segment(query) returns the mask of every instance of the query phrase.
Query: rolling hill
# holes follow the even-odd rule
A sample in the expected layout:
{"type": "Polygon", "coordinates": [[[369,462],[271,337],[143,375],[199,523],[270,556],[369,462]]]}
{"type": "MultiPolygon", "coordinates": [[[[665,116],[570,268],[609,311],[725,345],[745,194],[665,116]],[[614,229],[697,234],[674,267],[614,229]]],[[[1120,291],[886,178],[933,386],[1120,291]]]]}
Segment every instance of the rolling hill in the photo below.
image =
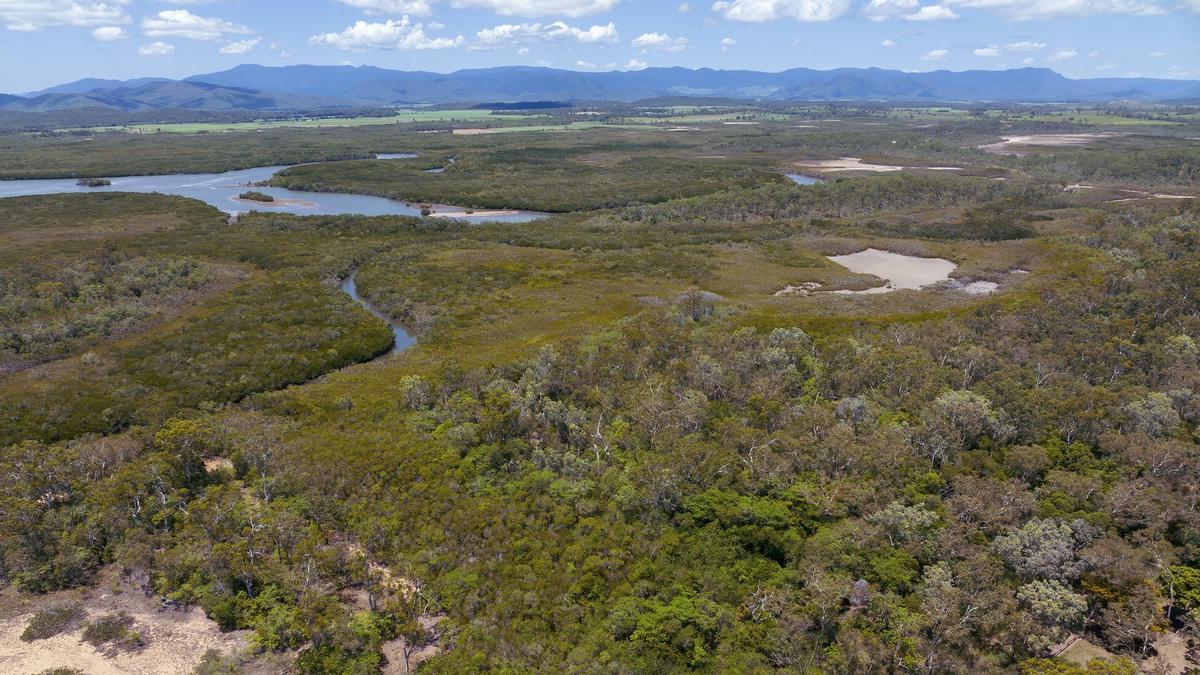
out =
{"type": "Polygon", "coordinates": [[[636,71],[584,72],[523,66],[460,70],[446,75],[425,71],[399,71],[367,66],[322,66],[304,65],[281,67],[242,65],[226,71],[197,75],[178,81],[150,78],[126,81],[87,79],[47,89],[28,97],[0,97],[0,109],[38,111],[99,107],[129,111],[172,108],[196,110],[277,110],[303,108],[524,100],[629,101],[668,96],[714,97],[773,101],[882,100],[924,102],[1075,102],[1200,100],[1200,81],[1129,78],[1069,79],[1049,69],[1033,68],[912,73],[876,68],[841,68],[827,71],[799,68],[778,72],[673,68],[652,68],[636,71]]]}

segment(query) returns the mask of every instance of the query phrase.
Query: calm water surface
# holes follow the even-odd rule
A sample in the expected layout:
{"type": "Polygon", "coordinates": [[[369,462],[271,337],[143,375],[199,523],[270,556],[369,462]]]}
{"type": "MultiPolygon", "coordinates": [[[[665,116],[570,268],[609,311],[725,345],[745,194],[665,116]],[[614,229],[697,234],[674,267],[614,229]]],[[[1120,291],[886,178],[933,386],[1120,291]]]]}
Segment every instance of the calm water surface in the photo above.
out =
{"type": "Polygon", "coordinates": [[[412,346],[416,342],[416,338],[412,335],[398,322],[363,298],[358,294],[354,272],[341,283],[341,290],[346,293],[349,297],[369,311],[374,316],[387,322],[391,328],[394,338],[392,352],[402,351],[412,346]]]}
{"type": "Polygon", "coordinates": [[[799,185],[814,185],[820,182],[820,179],[819,179],[801,174],[789,173],[785,173],[784,175],[799,185]]]}
{"type": "MultiPolygon", "coordinates": [[[[252,184],[268,180],[287,165],[246,169],[214,174],[178,174],[172,175],[113,177],[110,186],[93,188],[77,185],[75,179],[0,180],[0,198],[20,196],[100,191],[119,192],[158,193],[198,199],[228,213],[243,213],[251,210],[284,212],[300,215],[393,215],[420,216],[420,205],[385,198],[364,195],[299,191],[275,187],[252,187],[256,191],[275,197],[275,202],[249,204],[238,199],[238,195],[250,189],[252,184]]],[[[517,210],[504,210],[499,213],[492,211],[480,216],[460,216],[463,220],[475,221],[526,222],[544,217],[542,213],[517,210]]],[[[411,154],[380,154],[376,159],[395,160],[416,157],[411,154]]],[[[448,206],[435,206],[433,212],[462,212],[460,208],[448,206]]]]}

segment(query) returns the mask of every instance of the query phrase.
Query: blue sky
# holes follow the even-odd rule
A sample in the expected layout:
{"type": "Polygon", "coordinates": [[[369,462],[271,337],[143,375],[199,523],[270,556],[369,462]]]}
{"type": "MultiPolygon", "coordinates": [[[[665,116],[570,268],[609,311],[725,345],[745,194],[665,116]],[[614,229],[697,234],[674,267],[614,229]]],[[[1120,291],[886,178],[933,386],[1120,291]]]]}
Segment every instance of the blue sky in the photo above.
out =
{"type": "Polygon", "coordinates": [[[85,77],[183,76],[226,69],[238,64],[349,64],[440,71],[499,65],[540,65],[579,70],[638,69],[648,65],[779,70],[795,67],[877,66],[907,70],[1049,67],[1071,77],[1139,76],[1200,79],[1200,0],[715,0],[181,0],[0,0],[0,91],[24,92],[85,77]]]}

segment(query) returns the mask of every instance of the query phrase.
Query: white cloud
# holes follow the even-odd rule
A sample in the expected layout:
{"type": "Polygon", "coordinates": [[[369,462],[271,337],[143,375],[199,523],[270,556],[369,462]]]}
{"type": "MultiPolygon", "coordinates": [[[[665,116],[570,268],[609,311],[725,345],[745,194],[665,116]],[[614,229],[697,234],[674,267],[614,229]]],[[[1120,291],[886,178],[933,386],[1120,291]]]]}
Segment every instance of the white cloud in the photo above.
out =
{"type": "Polygon", "coordinates": [[[539,17],[552,15],[565,16],[573,18],[608,11],[614,8],[621,0],[452,0],[452,6],[458,8],[475,7],[489,9],[500,15],[507,16],[539,17]]]}
{"type": "Polygon", "coordinates": [[[894,19],[902,19],[910,21],[923,21],[952,20],[960,18],[958,14],[943,5],[933,5],[921,6],[919,0],[872,0],[862,8],[862,15],[873,21],[884,21],[894,19]]]}
{"type": "Polygon", "coordinates": [[[219,53],[227,55],[243,55],[248,53],[253,50],[256,45],[260,42],[260,38],[254,38],[230,43],[220,48],[219,53]]]}
{"type": "Polygon", "coordinates": [[[519,49],[518,50],[518,55],[523,55],[521,56],[527,55],[531,53],[531,50],[527,47],[523,47],[519,49]]]}
{"type": "Polygon", "coordinates": [[[385,23],[371,23],[360,21],[338,33],[326,33],[314,36],[309,39],[310,44],[335,46],[340,49],[358,51],[376,49],[421,50],[451,48],[462,45],[465,39],[460,35],[454,38],[443,37],[430,38],[425,35],[423,25],[419,23],[412,23],[407,15],[396,21],[388,19],[385,23]]]}
{"type": "Polygon", "coordinates": [[[1029,65],[1033,63],[1034,61],[1035,60],[1031,57],[1027,57],[1020,62],[1025,65],[1029,65]]]}
{"type": "Polygon", "coordinates": [[[1062,48],[1057,50],[1046,59],[1049,61],[1061,61],[1070,59],[1075,57],[1078,53],[1076,50],[1068,48],[1062,48]]]}
{"type": "Polygon", "coordinates": [[[960,18],[958,14],[944,5],[928,5],[920,8],[917,12],[903,16],[906,21],[930,21],[953,20],[960,18]]]}
{"type": "Polygon", "coordinates": [[[159,41],[138,48],[137,53],[143,56],[163,56],[173,54],[175,50],[175,46],[159,41]]]}
{"type": "Polygon", "coordinates": [[[666,51],[676,52],[685,50],[689,44],[689,40],[683,37],[673,38],[668,34],[652,32],[640,35],[631,42],[632,46],[647,49],[660,49],[666,51]]]}
{"type": "Polygon", "coordinates": [[[719,0],[712,5],[712,10],[720,14],[727,20],[745,22],[762,22],[785,18],[791,18],[799,21],[816,22],[829,21],[844,15],[850,8],[850,0],[719,0]]]}
{"type": "Polygon", "coordinates": [[[1161,58],[1167,56],[1168,54],[1167,52],[1160,50],[1148,54],[1149,57],[1154,58],[1161,58]]]}
{"type": "Polygon", "coordinates": [[[928,61],[942,61],[949,55],[949,51],[945,49],[934,49],[936,50],[931,50],[924,54],[921,58],[928,61]]]}
{"type": "Polygon", "coordinates": [[[888,38],[881,41],[880,46],[887,48],[893,47],[896,43],[892,39],[888,38]]]}
{"type": "Polygon", "coordinates": [[[577,60],[575,64],[577,68],[582,68],[591,70],[597,68],[597,65],[593,63],[581,60],[577,60]]]}
{"type": "Polygon", "coordinates": [[[687,13],[691,12],[692,8],[689,2],[684,2],[678,5],[677,10],[680,13],[687,13]]]}
{"type": "Polygon", "coordinates": [[[623,70],[631,70],[635,71],[644,69],[648,67],[648,64],[635,58],[630,60],[630,62],[624,66],[623,70]]]}
{"type": "Polygon", "coordinates": [[[973,54],[978,57],[996,57],[1000,55],[1000,51],[998,47],[992,44],[991,46],[983,48],[978,48],[973,51],[973,54]]]}
{"type": "Polygon", "coordinates": [[[382,14],[427,16],[433,12],[429,0],[337,0],[343,4],[365,10],[368,14],[382,14]]]}
{"type": "Polygon", "coordinates": [[[131,20],[124,7],[130,4],[130,0],[109,0],[105,2],[79,2],[75,0],[0,0],[0,22],[9,30],[14,31],[29,32],[52,26],[95,26],[127,23],[131,20]]]}
{"type": "Polygon", "coordinates": [[[123,28],[116,26],[103,26],[94,29],[91,34],[94,40],[102,42],[107,42],[120,40],[129,36],[123,28]]]}
{"type": "Polygon", "coordinates": [[[571,26],[560,20],[549,24],[534,23],[504,24],[481,30],[476,33],[476,41],[471,48],[478,49],[494,49],[514,45],[540,43],[564,40],[571,40],[587,44],[615,42],[619,39],[616,27],[611,22],[606,25],[595,25],[585,29],[571,26]]]}
{"type": "Polygon", "coordinates": [[[276,41],[271,43],[269,46],[270,51],[277,54],[284,59],[291,59],[294,54],[281,43],[276,41]]]}
{"type": "Polygon", "coordinates": [[[1167,11],[1162,1],[1158,0],[943,0],[945,5],[969,9],[977,9],[993,11],[1016,20],[1040,19],[1070,16],[1105,15],[1140,15],[1145,16],[1162,14],[1167,11]]]}
{"type": "Polygon", "coordinates": [[[198,16],[186,10],[165,10],[152,17],[146,17],[142,22],[143,34],[152,37],[173,37],[200,40],[216,40],[227,34],[247,34],[253,32],[244,26],[238,25],[219,18],[207,18],[198,16]]]}
{"type": "Polygon", "coordinates": [[[725,37],[720,42],[722,52],[727,52],[730,48],[736,44],[736,39],[725,37]]]}
{"type": "Polygon", "coordinates": [[[1040,51],[1046,47],[1046,43],[1027,41],[1008,43],[1005,48],[1011,52],[1021,52],[1040,51]]]}

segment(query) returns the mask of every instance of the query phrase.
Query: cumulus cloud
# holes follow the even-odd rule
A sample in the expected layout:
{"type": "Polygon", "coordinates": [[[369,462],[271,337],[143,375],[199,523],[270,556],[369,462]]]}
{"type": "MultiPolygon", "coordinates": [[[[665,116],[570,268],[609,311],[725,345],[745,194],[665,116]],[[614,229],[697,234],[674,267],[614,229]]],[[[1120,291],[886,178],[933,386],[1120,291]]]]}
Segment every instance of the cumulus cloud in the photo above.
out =
{"type": "Polygon", "coordinates": [[[277,41],[271,43],[269,46],[269,50],[274,53],[278,54],[280,58],[287,59],[291,59],[294,54],[281,43],[277,41]]]}
{"type": "Polygon", "coordinates": [[[1039,51],[1046,48],[1046,43],[1027,41],[1020,41],[1022,42],[1009,43],[1005,47],[1008,51],[1015,52],[1022,52],[1039,51]]]}
{"type": "Polygon", "coordinates": [[[458,8],[478,8],[489,9],[500,15],[507,16],[536,17],[553,15],[573,18],[608,11],[616,7],[620,0],[452,0],[451,5],[458,8]]]}
{"type": "Polygon", "coordinates": [[[361,9],[369,13],[379,14],[410,15],[426,16],[432,13],[431,3],[427,0],[337,0],[343,4],[361,9]]]}
{"type": "Polygon", "coordinates": [[[930,5],[921,7],[917,12],[903,16],[904,19],[910,21],[930,21],[953,20],[960,18],[960,16],[952,10],[945,6],[941,5],[930,5]]]}
{"type": "Polygon", "coordinates": [[[631,42],[632,46],[647,49],[659,49],[674,52],[682,51],[687,48],[689,44],[689,40],[683,37],[673,38],[668,34],[655,32],[641,34],[631,42]]]}
{"type": "Polygon", "coordinates": [[[94,40],[102,42],[107,42],[120,40],[129,36],[123,28],[116,26],[103,26],[95,29],[91,33],[94,40]]]}
{"type": "Polygon", "coordinates": [[[736,40],[732,38],[727,37],[722,39],[720,42],[722,52],[727,52],[730,48],[736,44],[736,40]]]}
{"type": "Polygon", "coordinates": [[[691,12],[692,8],[689,2],[684,2],[678,5],[677,10],[680,13],[687,13],[691,12]]]}
{"type": "Polygon", "coordinates": [[[931,50],[924,54],[921,58],[928,61],[942,61],[948,56],[949,52],[947,49],[934,49],[936,50],[931,50]]]}
{"type": "Polygon", "coordinates": [[[1163,14],[1168,10],[1162,1],[1156,0],[943,0],[944,5],[960,8],[988,10],[1016,20],[1042,19],[1069,16],[1104,15],[1138,15],[1145,16],[1163,14]]]}
{"type": "Polygon", "coordinates": [[[159,41],[155,42],[138,48],[137,53],[143,56],[163,56],[173,54],[175,50],[175,46],[159,41]]]}
{"type": "Polygon", "coordinates": [[[1064,61],[1075,57],[1078,53],[1076,50],[1068,48],[1062,48],[1055,51],[1054,53],[1047,57],[1047,60],[1052,61],[1064,61]]]}
{"type": "Polygon", "coordinates": [[[712,5],[712,9],[728,20],[744,22],[762,22],[785,18],[809,22],[820,22],[833,20],[845,14],[850,8],[850,0],[719,0],[712,5]]]}
{"type": "Polygon", "coordinates": [[[253,50],[256,45],[260,42],[259,38],[250,39],[232,42],[220,48],[219,53],[227,55],[243,55],[248,53],[253,50]]]}
{"type": "Polygon", "coordinates": [[[310,37],[309,42],[316,45],[330,45],[345,50],[361,51],[376,49],[421,50],[450,48],[462,45],[465,39],[460,35],[453,38],[444,37],[434,38],[426,37],[422,23],[412,23],[407,15],[398,20],[388,20],[383,23],[371,23],[360,21],[338,33],[325,33],[310,37]]]}
{"type": "Polygon", "coordinates": [[[629,70],[633,71],[640,70],[647,68],[648,64],[635,58],[628,63],[624,66],[623,70],[629,70]]]}
{"type": "Polygon", "coordinates": [[[585,29],[571,26],[560,20],[549,24],[534,23],[504,24],[478,31],[472,49],[493,49],[516,45],[568,40],[588,44],[615,42],[619,39],[616,27],[611,22],[606,25],[595,25],[585,29]]]}
{"type": "Polygon", "coordinates": [[[154,16],[143,19],[142,26],[144,34],[150,37],[173,37],[200,40],[216,40],[227,34],[247,34],[253,32],[246,27],[218,18],[209,18],[198,16],[187,10],[165,10],[154,16]]]}
{"type": "Polygon", "coordinates": [[[1000,55],[1000,50],[995,44],[987,47],[974,49],[973,54],[979,57],[996,57],[1000,55]]]}
{"type": "Polygon", "coordinates": [[[893,47],[896,43],[892,39],[888,38],[883,40],[880,44],[882,47],[889,48],[893,47]]]}
{"type": "Polygon", "coordinates": [[[931,5],[921,6],[918,0],[871,0],[862,9],[862,15],[873,21],[884,21],[894,19],[902,19],[910,21],[923,21],[952,20],[960,18],[958,14],[943,5],[931,5]]]}
{"type": "Polygon", "coordinates": [[[0,0],[0,21],[7,30],[29,32],[52,26],[95,26],[127,23],[131,20],[124,7],[130,4],[130,0],[109,0],[105,2],[79,2],[75,0],[0,0]]]}

